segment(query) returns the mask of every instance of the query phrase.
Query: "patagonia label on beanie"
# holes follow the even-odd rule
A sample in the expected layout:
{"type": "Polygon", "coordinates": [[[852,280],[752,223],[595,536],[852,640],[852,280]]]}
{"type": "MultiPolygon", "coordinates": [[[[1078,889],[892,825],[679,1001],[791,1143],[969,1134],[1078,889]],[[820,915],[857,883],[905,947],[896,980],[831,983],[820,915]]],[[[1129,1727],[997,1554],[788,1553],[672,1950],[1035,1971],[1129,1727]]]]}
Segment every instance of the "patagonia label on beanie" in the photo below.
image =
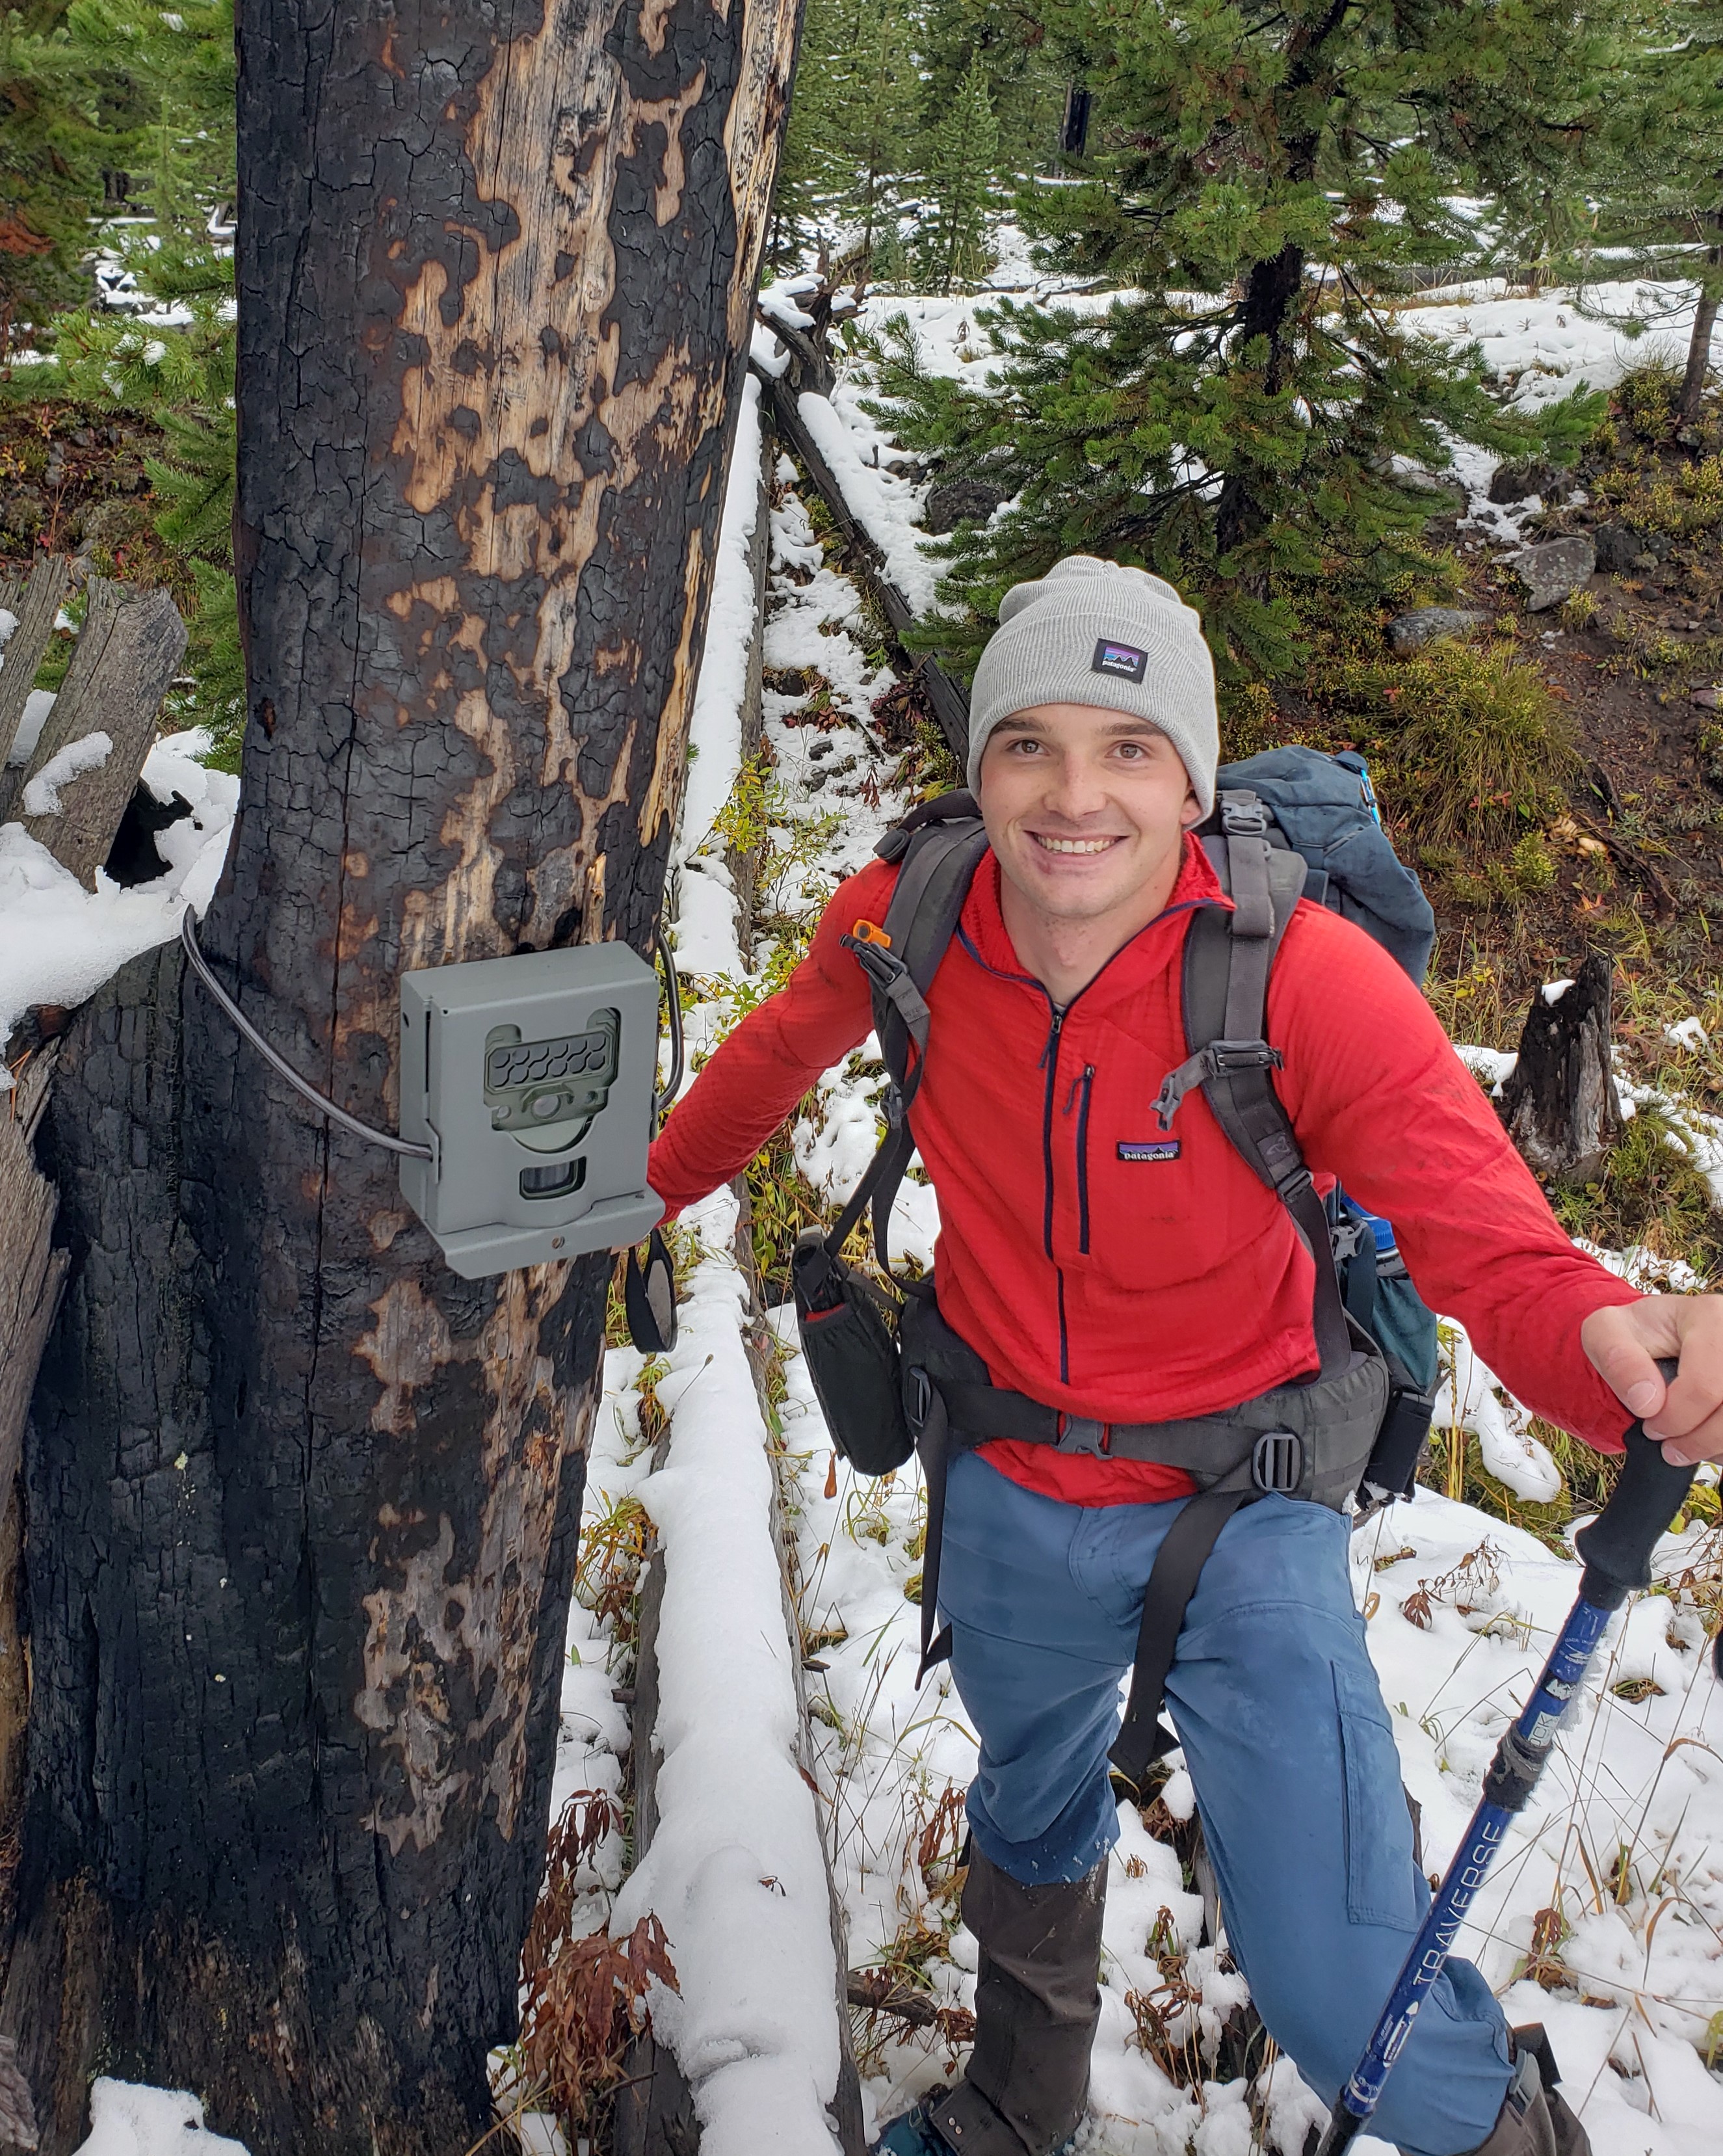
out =
{"type": "Polygon", "coordinates": [[[1147,654],[1142,650],[1120,642],[1103,639],[1096,643],[1091,669],[1093,672],[1135,682],[1141,682],[1145,679],[1147,665],[1147,654]]]}

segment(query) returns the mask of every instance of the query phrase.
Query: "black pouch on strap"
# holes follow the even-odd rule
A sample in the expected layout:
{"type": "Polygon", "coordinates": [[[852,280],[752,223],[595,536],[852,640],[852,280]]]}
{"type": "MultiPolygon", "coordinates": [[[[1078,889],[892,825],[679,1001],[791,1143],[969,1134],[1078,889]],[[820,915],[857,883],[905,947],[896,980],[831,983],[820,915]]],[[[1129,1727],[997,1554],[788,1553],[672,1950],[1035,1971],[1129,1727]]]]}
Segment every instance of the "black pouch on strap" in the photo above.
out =
{"type": "Polygon", "coordinates": [[[823,1229],[809,1229],[800,1238],[792,1260],[792,1276],[800,1340],[817,1398],[836,1449],[860,1474],[885,1475],[905,1465],[914,1446],[903,1410],[901,1365],[895,1312],[882,1291],[828,1248],[823,1229]]]}

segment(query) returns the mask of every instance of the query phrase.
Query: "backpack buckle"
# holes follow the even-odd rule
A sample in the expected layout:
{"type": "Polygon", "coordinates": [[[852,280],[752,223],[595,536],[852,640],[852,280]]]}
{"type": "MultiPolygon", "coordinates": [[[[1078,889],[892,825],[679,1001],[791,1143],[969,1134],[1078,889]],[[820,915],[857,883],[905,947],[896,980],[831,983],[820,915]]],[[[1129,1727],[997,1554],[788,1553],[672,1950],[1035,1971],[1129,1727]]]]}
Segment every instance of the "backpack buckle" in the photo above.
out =
{"type": "Polygon", "coordinates": [[[1223,791],[1219,797],[1220,819],[1223,831],[1228,835],[1250,835],[1266,836],[1270,824],[1268,808],[1254,793],[1241,791],[1223,791]]]}
{"type": "Polygon", "coordinates": [[[1090,1418],[1069,1415],[1060,1412],[1058,1417],[1058,1450],[1064,1455],[1085,1455],[1097,1458],[1110,1457],[1111,1424],[1090,1418]]]}
{"type": "Polygon", "coordinates": [[[1301,1439],[1288,1430],[1269,1431],[1258,1439],[1252,1458],[1252,1479],[1257,1488],[1265,1493],[1295,1495],[1302,1481],[1304,1459],[1301,1439]]]}
{"type": "Polygon", "coordinates": [[[1336,1265],[1346,1263],[1357,1255],[1372,1235],[1368,1223],[1358,1216],[1348,1214],[1331,1224],[1330,1233],[1332,1254],[1336,1265]]]}

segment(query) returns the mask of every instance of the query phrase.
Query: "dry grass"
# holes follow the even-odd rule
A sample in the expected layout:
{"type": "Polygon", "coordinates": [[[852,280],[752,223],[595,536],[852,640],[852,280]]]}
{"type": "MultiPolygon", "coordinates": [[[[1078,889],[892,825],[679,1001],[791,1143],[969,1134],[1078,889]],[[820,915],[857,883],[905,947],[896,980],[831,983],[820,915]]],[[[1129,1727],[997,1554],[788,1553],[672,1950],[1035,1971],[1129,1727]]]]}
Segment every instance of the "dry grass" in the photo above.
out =
{"type": "Polygon", "coordinates": [[[603,1930],[576,1938],[569,1937],[582,1894],[581,1875],[596,1847],[623,1822],[613,1799],[600,1791],[575,1793],[551,1833],[545,1884],[536,1908],[522,1961],[524,1999],[517,2057],[532,2103],[553,2112],[570,2139],[590,2128],[621,2079],[628,2044],[649,2025],[647,1999],[653,1980],[679,1989],[665,1936],[656,1916],[644,1917],[626,1941],[616,1941],[603,1930]]]}

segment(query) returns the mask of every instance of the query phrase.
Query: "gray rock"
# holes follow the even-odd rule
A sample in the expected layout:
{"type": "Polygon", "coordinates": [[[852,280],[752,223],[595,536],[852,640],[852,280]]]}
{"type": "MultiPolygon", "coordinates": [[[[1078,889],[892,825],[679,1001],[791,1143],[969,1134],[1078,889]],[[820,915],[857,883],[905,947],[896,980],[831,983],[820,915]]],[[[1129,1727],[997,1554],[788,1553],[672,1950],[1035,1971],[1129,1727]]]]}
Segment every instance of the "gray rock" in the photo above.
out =
{"type": "Polygon", "coordinates": [[[1487,498],[1495,505],[1510,505],[1537,495],[1547,504],[1565,495],[1568,483],[1565,474],[1548,462],[1535,459],[1516,463],[1503,463],[1497,467],[1490,480],[1487,498]]]}
{"type": "Polygon", "coordinates": [[[1542,611],[1560,603],[1587,583],[1597,567],[1596,550],[1590,536],[1575,535],[1526,548],[1516,557],[1514,566],[1526,591],[1527,612],[1542,611]]]}
{"type": "Polygon", "coordinates": [[[1410,610],[1389,622],[1387,633],[1390,646],[1397,654],[1406,655],[1433,641],[1463,634],[1486,624],[1490,617],[1481,611],[1440,606],[1429,606],[1410,610]]]}
{"type": "Polygon", "coordinates": [[[985,522],[1007,497],[1003,489],[973,477],[959,479],[936,485],[928,491],[924,507],[924,527],[930,534],[942,535],[952,531],[961,520],[985,522]]]}
{"type": "Polygon", "coordinates": [[[1592,533],[1597,568],[1604,573],[1622,573],[1636,566],[1644,551],[1641,536],[1622,524],[1608,523],[1596,526],[1592,533]]]}

